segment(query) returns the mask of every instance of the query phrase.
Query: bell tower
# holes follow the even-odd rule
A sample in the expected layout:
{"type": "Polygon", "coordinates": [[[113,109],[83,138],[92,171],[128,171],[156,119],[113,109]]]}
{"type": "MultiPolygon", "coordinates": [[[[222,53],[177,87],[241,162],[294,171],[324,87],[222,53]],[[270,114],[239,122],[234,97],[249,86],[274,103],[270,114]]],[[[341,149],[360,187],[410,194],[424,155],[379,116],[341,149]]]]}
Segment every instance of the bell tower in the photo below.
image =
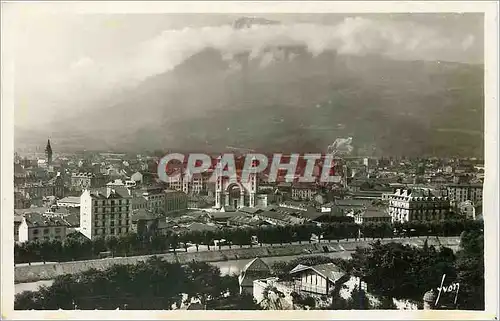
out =
{"type": "Polygon", "coordinates": [[[48,139],[47,144],[45,149],[45,153],[48,166],[52,164],[52,156],[53,154],[51,146],[50,139],[48,139]]]}

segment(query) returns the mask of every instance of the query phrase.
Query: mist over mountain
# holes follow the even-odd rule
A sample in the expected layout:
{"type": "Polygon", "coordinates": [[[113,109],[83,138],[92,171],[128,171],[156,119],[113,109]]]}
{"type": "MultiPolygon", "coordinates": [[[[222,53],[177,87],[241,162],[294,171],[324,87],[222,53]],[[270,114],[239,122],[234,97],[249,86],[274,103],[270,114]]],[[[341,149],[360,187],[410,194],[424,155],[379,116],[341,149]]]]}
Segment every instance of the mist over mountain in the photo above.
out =
{"type": "MultiPolygon", "coordinates": [[[[483,66],[440,61],[399,60],[374,52],[356,55],[336,47],[328,47],[318,50],[300,42],[278,41],[274,43],[267,42],[262,46],[229,51],[209,45],[197,50],[173,68],[145,79],[135,86],[122,91],[120,95],[100,102],[98,108],[81,108],[81,112],[58,117],[46,128],[36,131],[16,130],[16,142],[37,143],[40,137],[48,136],[61,148],[107,149],[128,151],[185,149],[217,152],[227,150],[228,145],[266,152],[322,152],[338,137],[353,137],[354,154],[363,155],[387,155],[482,156],[484,123],[483,66]]],[[[277,22],[242,19],[232,24],[235,29],[252,28],[253,24],[276,26],[277,22]]]]}

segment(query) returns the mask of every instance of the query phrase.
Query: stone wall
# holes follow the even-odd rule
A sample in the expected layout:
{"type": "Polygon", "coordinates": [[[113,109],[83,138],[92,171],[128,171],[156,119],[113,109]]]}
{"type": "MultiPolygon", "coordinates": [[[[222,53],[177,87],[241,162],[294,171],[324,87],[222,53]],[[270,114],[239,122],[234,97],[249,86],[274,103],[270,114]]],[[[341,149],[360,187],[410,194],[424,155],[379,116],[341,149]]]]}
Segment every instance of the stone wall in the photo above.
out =
{"type": "MultiPolygon", "coordinates": [[[[255,246],[251,248],[241,248],[235,247],[229,249],[194,252],[184,252],[160,254],[155,255],[170,262],[188,263],[192,261],[207,262],[215,262],[244,259],[250,259],[259,257],[293,256],[311,254],[318,254],[325,253],[324,248],[326,246],[329,252],[353,251],[358,247],[368,247],[373,240],[369,240],[355,241],[349,241],[331,242],[294,244],[271,246],[255,246]]],[[[94,268],[94,269],[103,270],[115,264],[134,264],[140,261],[146,260],[154,255],[148,255],[144,256],[125,257],[115,258],[108,258],[96,260],[51,263],[36,265],[31,265],[15,266],[15,283],[30,282],[42,280],[50,280],[60,275],[77,273],[94,268]]],[[[382,240],[383,243],[396,242],[418,246],[423,246],[425,238],[417,239],[388,239],[382,240]]],[[[457,250],[459,242],[459,237],[450,237],[448,238],[440,238],[441,245],[457,250]]],[[[439,245],[436,239],[429,239],[428,245],[439,245]]]]}

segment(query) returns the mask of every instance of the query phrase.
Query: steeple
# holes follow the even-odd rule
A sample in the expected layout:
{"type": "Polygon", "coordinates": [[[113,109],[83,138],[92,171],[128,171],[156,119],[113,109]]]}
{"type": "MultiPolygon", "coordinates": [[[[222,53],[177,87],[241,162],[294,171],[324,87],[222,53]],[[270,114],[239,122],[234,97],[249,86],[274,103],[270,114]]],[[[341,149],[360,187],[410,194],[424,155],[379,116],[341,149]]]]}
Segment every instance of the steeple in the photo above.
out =
{"type": "Polygon", "coordinates": [[[49,166],[52,162],[52,150],[50,142],[50,139],[48,139],[47,144],[45,150],[45,152],[47,160],[47,164],[49,164],[49,166]]]}

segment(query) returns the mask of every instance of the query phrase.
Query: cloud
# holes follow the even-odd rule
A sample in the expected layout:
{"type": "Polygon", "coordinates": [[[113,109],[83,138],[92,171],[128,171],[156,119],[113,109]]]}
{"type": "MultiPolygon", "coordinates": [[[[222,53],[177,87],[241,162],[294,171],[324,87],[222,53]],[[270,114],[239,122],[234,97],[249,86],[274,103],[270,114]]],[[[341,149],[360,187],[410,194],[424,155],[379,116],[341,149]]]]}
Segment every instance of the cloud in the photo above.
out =
{"type": "MultiPolygon", "coordinates": [[[[214,27],[188,28],[176,30],[166,30],[156,37],[142,44],[133,55],[114,65],[109,71],[116,74],[116,80],[139,81],[152,75],[162,73],[173,68],[190,56],[207,47],[211,47],[219,50],[228,58],[245,51],[252,52],[251,57],[262,58],[264,48],[271,46],[306,46],[311,53],[318,54],[326,50],[336,50],[340,54],[358,55],[379,54],[395,59],[454,60],[470,48],[475,38],[469,34],[446,34],[428,26],[413,22],[375,20],[359,17],[345,19],[336,25],[303,24],[257,25],[244,29],[235,29],[230,25],[214,27]]],[[[265,56],[264,65],[270,61],[270,57],[265,56]]]]}
{"type": "MultiPolygon", "coordinates": [[[[305,46],[312,54],[319,54],[326,50],[336,50],[339,54],[354,55],[380,54],[394,59],[411,60],[428,60],[459,61],[465,57],[474,57],[476,39],[472,34],[462,32],[460,28],[442,28],[413,21],[372,19],[364,17],[348,17],[333,25],[306,23],[290,23],[274,25],[254,25],[250,28],[236,29],[229,25],[175,29],[166,30],[151,39],[126,50],[122,48],[116,50],[108,59],[96,56],[90,53],[78,58],[63,71],[52,74],[44,74],[39,82],[45,85],[52,86],[54,90],[47,90],[45,94],[59,98],[48,101],[63,101],[67,106],[68,100],[75,99],[82,100],[106,95],[119,89],[135,85],[147,78],[170,70],[194,54],[208,47],[219,49],[227,60],[242,52],[251,52],[251,58],[259,59],[263,67],[279,58],[268,53],[264,49],[270,46],[305,46]]],[[[233,62],[231,70],[235,71],[242,67],[233,62]]],[[[51,103],[49,108],[54,108],[55,103],[51,103]]]]}

